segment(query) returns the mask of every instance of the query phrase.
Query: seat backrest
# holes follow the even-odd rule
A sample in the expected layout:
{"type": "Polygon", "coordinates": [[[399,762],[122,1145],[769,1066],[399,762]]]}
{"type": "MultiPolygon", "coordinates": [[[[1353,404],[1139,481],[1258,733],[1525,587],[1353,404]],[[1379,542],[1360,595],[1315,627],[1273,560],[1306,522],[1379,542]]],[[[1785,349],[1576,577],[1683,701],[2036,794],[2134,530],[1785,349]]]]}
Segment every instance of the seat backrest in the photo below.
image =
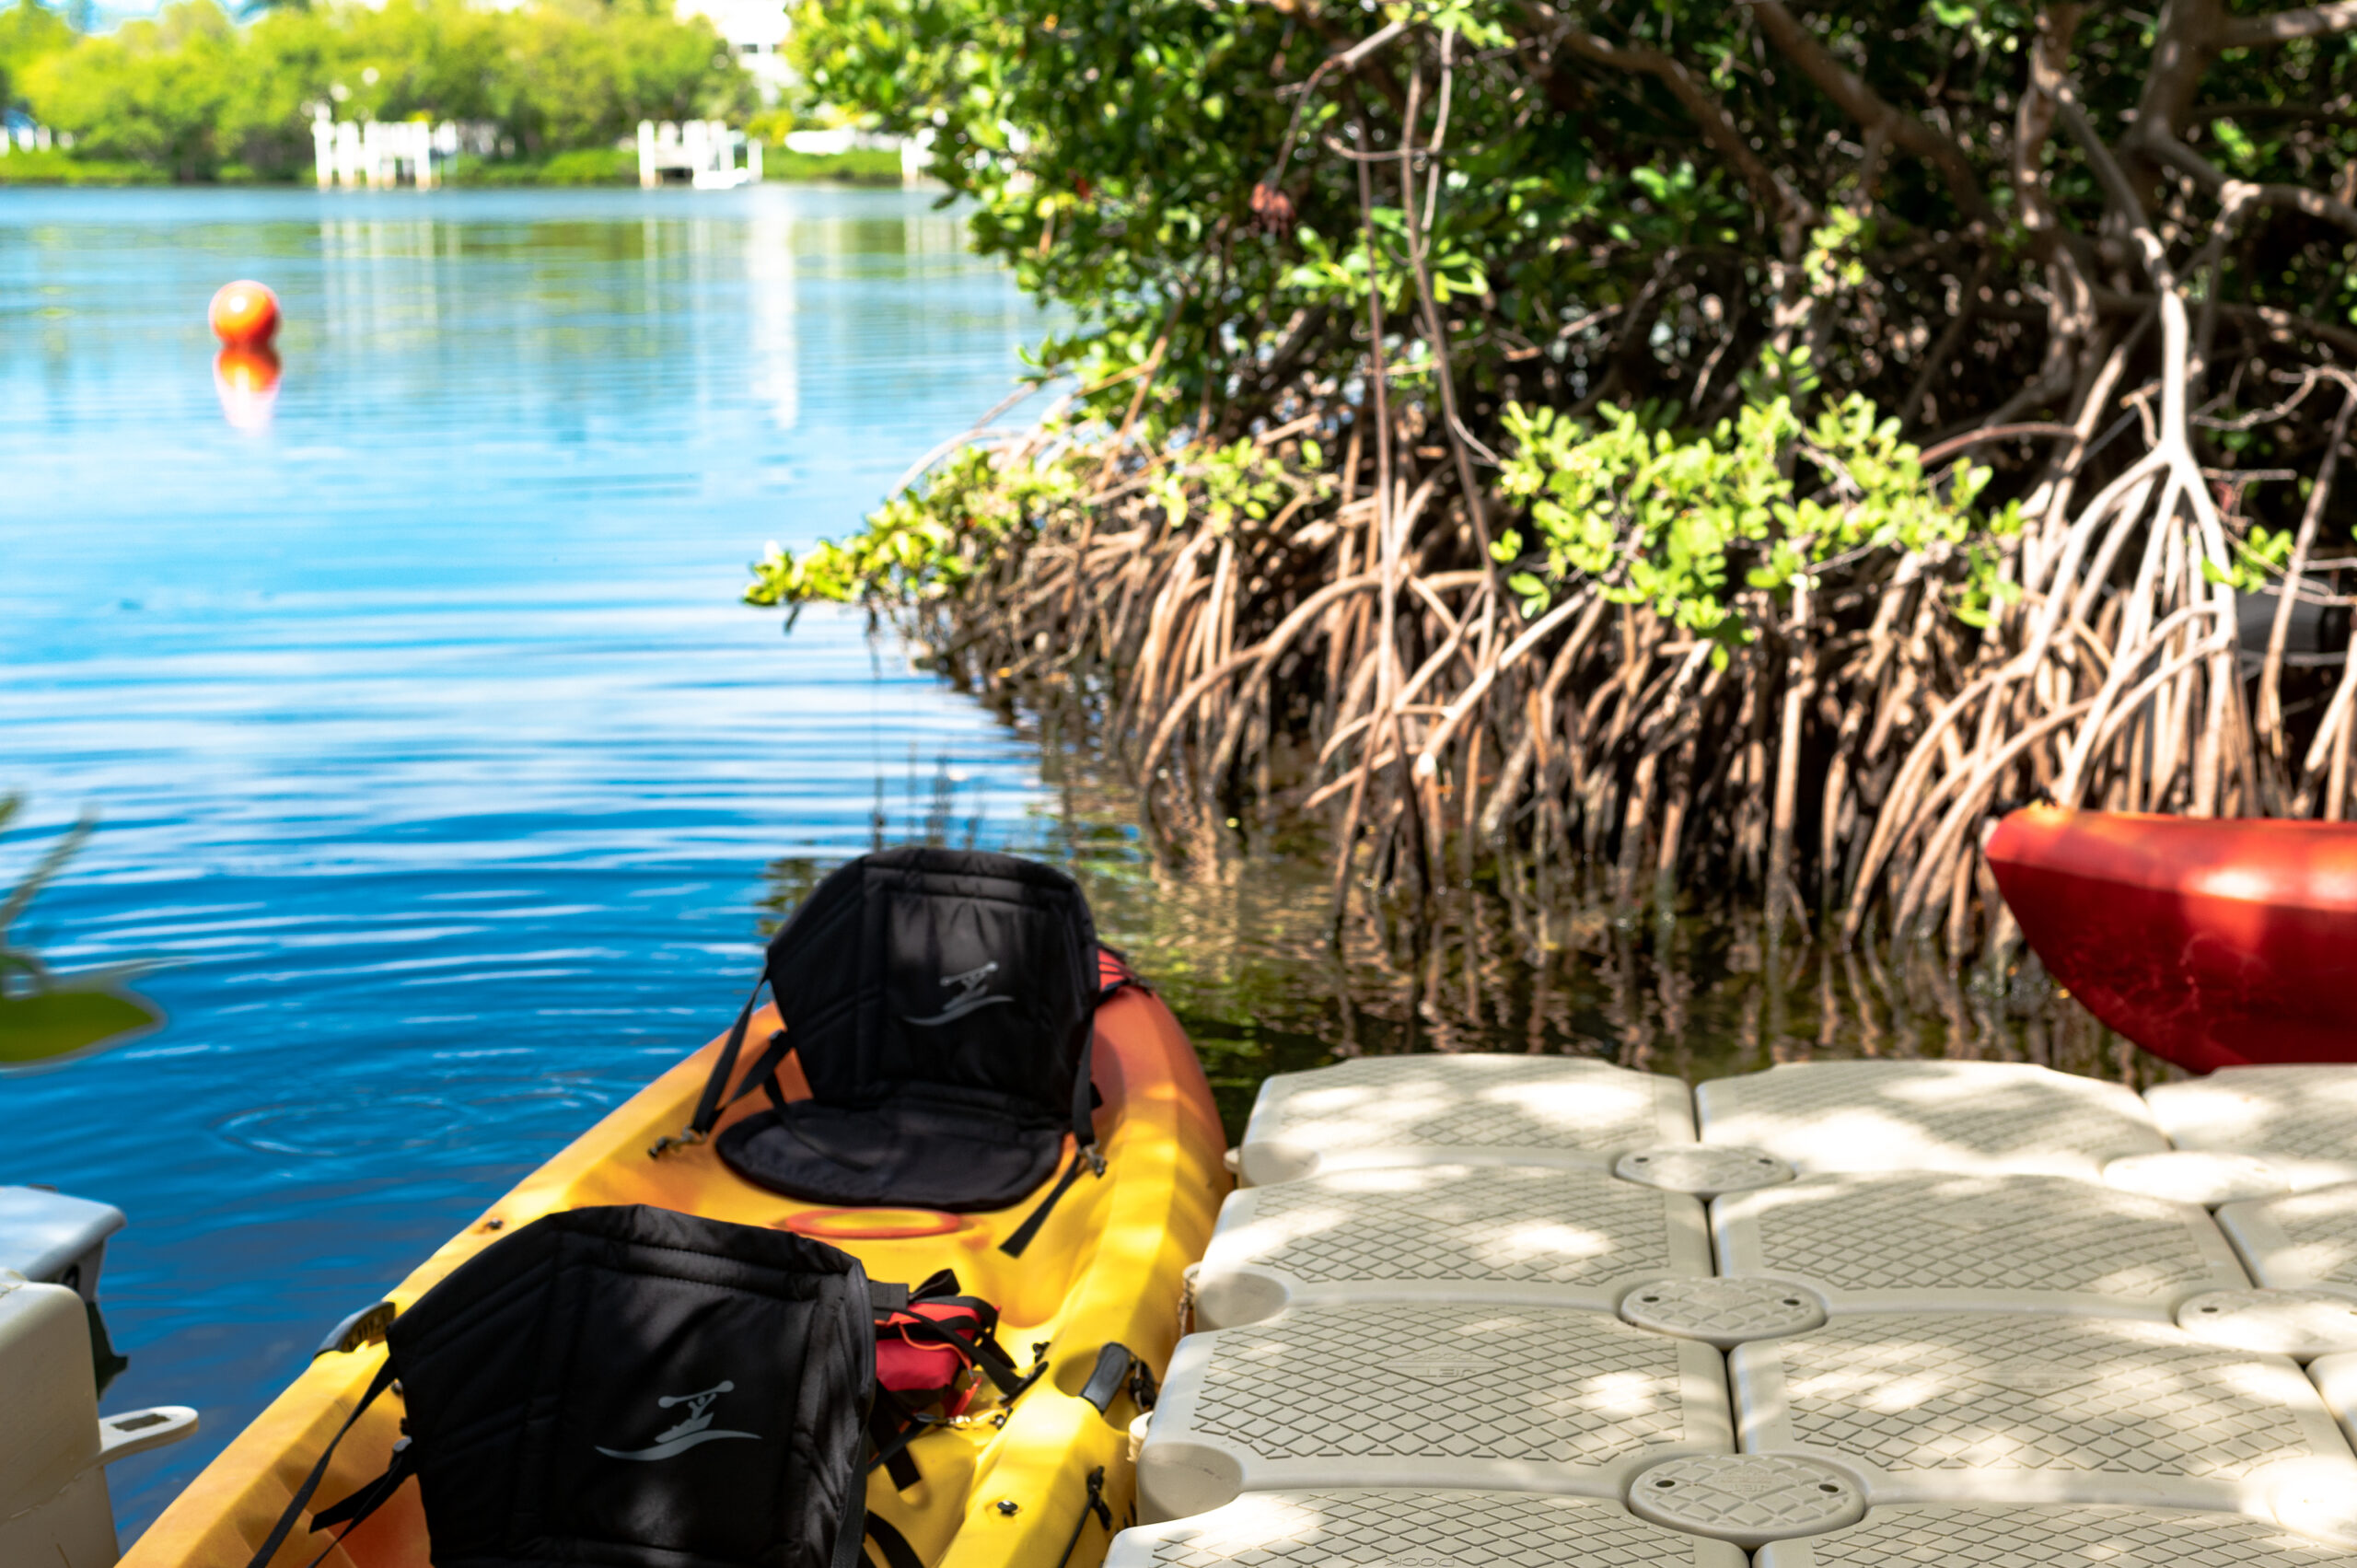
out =
{"type": "Polygon", "coordinates": [[[847,1107],[870,1108],[911,1086],[989,1095],[1004,1109],[1061,1123],[1072,1115],[1074,1079],[1089,1037],[1099,984],[1097,940],[1086,900],[1073,878],[1050,866],[1003,854],[912,846],[866,854],[830,874],[776,934],[768,950],[768,974],[787,1034],[816,1101],[847,1107]]]}
{"type": "Polygon", "coordinates": [[[312,1532],[357,1525],[413,1474],[417,1480],[436,1568],[828,1568],[853,1562],[864,1513],[863,1434],[874,1374],[873,1294],[856,1259],[807,1237],[647,1206],[564,1210],[536,1220],[469,1258],[390,1322],[385,1363],[247,1568],[265,1568],[314,1497],[336,1446],[372,1400],[389,1389],[403,1400],[401,1441],[384,1475],[310,1516],[312,1532]]]}

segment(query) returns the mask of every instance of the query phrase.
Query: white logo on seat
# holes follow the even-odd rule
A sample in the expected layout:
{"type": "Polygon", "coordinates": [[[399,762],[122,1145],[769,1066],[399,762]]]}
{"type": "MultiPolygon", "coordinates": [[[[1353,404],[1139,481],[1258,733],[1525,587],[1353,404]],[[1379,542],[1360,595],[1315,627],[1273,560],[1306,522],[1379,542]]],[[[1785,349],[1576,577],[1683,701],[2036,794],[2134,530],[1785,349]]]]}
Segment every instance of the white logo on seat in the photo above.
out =
{"type": "Polygon", "coordinates": [[[930,1028],[942,1026],[984,1007],[1013,1003],[1014,998],[1006,995],[987,993],[984,988],[999,967],[994,960],[961,973],[943,976],[939,983],[946,989],[956,993],[942,1011],[935,1015],[922,1018],[904,1016],[904,1021],[915,1027],[930,1028]]]}
{"type": "Polygon", "coordinates": [[[720,1395],[733,1391],[733,1381],[726,1380],[713,1388],[691,1395],[661,1397],[657,1400],[658,1409],[668,1409],[683,1403],[691,1408],[685,1420],[657,1434],[655,1443],[644,1449],[622,1451],[598,1446],[597,1452],[615,1458],[637,1461],[652,1461],[667,1458],[710,1441],[735,1438],[758,1440],[759,1434],[748,1432],[713,1429],[710,1407],[720,1395]]]}

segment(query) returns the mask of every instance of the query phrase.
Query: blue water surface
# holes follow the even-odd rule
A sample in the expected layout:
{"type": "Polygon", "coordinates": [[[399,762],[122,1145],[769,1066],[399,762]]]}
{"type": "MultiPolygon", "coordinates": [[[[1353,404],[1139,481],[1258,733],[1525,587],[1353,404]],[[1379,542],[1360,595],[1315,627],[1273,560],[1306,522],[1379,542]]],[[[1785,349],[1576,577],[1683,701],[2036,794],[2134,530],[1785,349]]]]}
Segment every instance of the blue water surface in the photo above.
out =
{"type": "Polygon", "coordinates": [[[377,1295],[505,1188],[724,1021],[753,970],[764,867],[775,857],[849,854],[948,800],[959,832],[1004,842],[1043,804],[1035,752],[980,709],[914,674],[854,616],[811,613],[795,633],[733,602],[753,552],[848,529],[908,464],[1013,389],[1017,350],[1044,326],[1001,272],[964,252],[961,220],[922,193],[770,188],[734,192],[0,192],[0,788],[33,796],[32,827],[0,842],[0,886],[86,808],[102,826],[70,874],[15,935],[66,966],[167,959],[141,986],[169,1011],[167,1028],[112,1051],[0,1078],[0,1182],[47,1182],[128,1211],[103,1278],[109,1321],[132,1363],[105,1406],[196,1405],[202,1434],[110,1472],[126,1541],[298,1370],[326,1327],[377,1295]],[[266,430],[233,429],[216,395],[203,307],[215,286],[238,275],[267,281],[284,299],[284,380],[266,430]]]}

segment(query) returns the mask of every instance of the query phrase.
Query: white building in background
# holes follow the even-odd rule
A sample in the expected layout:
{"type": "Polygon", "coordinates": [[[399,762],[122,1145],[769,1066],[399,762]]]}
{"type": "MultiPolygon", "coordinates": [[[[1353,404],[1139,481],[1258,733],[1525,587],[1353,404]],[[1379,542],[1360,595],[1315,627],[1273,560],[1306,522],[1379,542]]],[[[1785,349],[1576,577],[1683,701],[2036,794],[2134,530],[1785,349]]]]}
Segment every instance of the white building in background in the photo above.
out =
{"type": "Polygon", "coordinates": [[[325,105],[316,107],[313,126],[317,182],[321,189],[336,186],[375,189],[408,183],[425,190],[444,181],[449,167],[462,153],[488,157],[497,147],[496,127],[486,122],[334,122],[325,105]]]}
{"type": "Polygon", "coordinates": [[[54,146],[69,149],[75,145],[71,133],[59,133],[53,137],[50,128],[40,124],[19,110],[8,110],[0,113],[0,157],[6,157],[13,147],[27,151],[46,151],[54,146]]]}
{"type": "Polygon", "coordinates": [[[637,134],[640,185],[649,188],[667,183],[692,184],[696,189],[727,189],[745,184],[758,184],[762,177],[762,149],[759,140],[731,130],[720,121],[694,121],[679,123],[641,121],[637,134]],[[746,160],[741,166],[736,161],[740,148],[746,160]]]}
{"type": "Polygon", "coordinates": [[[792,30],[785,0],[675,0],[675,14],[683,19],[699,14],[709,19],[728,43],[742,67],[754,78],[763,102],[775,102],[791,77],[782,50],[792,30]]]}

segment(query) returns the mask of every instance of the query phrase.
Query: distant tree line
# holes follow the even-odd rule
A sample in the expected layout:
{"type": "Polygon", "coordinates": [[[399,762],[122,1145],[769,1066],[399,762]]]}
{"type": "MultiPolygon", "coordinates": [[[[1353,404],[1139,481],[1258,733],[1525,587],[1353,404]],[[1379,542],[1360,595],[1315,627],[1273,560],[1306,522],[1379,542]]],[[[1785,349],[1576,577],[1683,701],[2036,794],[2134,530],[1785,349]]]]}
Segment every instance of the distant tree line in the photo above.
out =
{"type": "Polygon", "coordinates": [[[610,146],[644,119],[739,118],[753,106],[753,86],[708,20],[675,18],[663,0],[555,0],[512,12],[478,8],[460,0],[409,0],[271,8],[242,22],[212,0],[185,0],[102,36],[87,36],[39,0],[20,0],[0,13],[0,101],[72,136],[77,156],[138,164],[181,181],[302,177],[313,168],[312,115],[324,103],[337,119],[393,121],[414,118],[495,122],[516,157],[539,160],[567,150],[610,146]]]}

